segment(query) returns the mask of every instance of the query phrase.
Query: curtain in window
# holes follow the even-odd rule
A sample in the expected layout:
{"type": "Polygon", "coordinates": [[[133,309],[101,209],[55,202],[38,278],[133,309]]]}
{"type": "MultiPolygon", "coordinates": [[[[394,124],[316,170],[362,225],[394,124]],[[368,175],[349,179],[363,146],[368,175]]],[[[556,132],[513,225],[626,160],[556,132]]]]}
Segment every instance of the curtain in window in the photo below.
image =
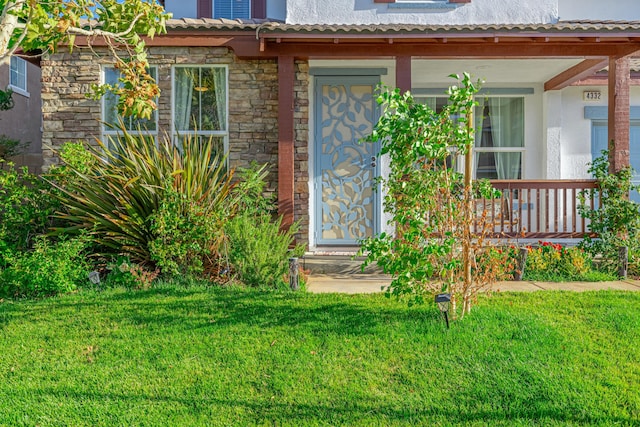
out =
{"type": "Polygon", "coordinates": [[[180,67],[175,69],[175,80],[174,97],[175,95],[174,128],[178,131],[190,130],[190,127],[192,100],[194,84],[194,72],[197,73],[197,69],[180,67]]]}
{"type": "MultiPolygon", "coordinates": [[[[474,126],[475,132],[474,136],[475,142],[475,146],[478,147],[482,144],[483,125],[484,119],[485,103],[486,99],[483,97],[476,97],[475,100],[478,104],[475,109],[474,120],[474,126]]],[[[473,171],[478,171],[479,161],[480,157],[478,153],[473,156],[474,162],[473,167],[473,171]]]]}
{"type": "Polygon", "coordinates": [[[225,69],[221,68],[215,68],[214,71],[215,93],[216,111],[217,115],[218,129],[215,130],[226,130],[226,104],[227,100],[226,89],[226,74],[225,69]]]}
{"type": "MultiPolygon", "coordinates": [[[[523,124],[524,118],[523,103],[521,99],[511,98],[489,98],[489,108],[491,119],[491,129],[493,144],[493,148],[502,148],[523,147],[524,140],[524,128],[523,124]]],[[[521,152],[495,152],[494,157],[498,179],[518,179],[521,175],[521,152]]]]}
{"type": "MultiPolygon", "coordinates": [[[[116,126],[116,128],[119,124],[117,106],[118,97],[111,92],[107,92],[104,97],[104,120],[107,125],[116,126]]],[[[104,68],[104,82],[107,84],[116,84],[118,81],[119,73],[116,69],[112,68],[104,68]]]]}

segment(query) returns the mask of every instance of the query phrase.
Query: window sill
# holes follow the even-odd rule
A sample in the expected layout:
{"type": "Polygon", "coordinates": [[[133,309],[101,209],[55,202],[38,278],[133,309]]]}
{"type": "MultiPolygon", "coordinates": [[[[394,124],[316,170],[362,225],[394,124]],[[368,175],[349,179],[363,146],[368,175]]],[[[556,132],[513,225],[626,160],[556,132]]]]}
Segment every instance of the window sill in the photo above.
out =
{"type": "Polygon", "coordinates": [[[18,94],[27,98],[30,98],[30,93],[18,87],[12,85],[8,85],[7,87],[9,90],[10,88],[13,93],[18,94]]]}

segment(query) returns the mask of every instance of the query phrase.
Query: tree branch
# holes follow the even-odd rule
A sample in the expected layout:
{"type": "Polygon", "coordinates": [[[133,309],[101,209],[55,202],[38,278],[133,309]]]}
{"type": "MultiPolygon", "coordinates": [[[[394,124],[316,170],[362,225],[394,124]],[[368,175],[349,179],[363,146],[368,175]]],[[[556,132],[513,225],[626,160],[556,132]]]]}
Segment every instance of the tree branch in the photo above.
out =
{"type": "Polygon", "coordinates": [[[19,26],[17,13],[22,10],[25,5],[26,0],[18,0],[14,1],[8,0],[0,18],[0,59],[2,63],[7,62],[9,57],[16,49],[19,44],[18,42],[10,51],[9,46],[12,36],[14,32],[19,26]]]}
{"type": "Polygon", "coordinates": [[[144,16],[141,12],[133,19],[128,28],[121,32],[115,33],[94,28],[87,30],[83,28],[77,27],[70,27],[67,31],[69,34],[85,36],[89,37],[94,36],[99,36],[116,39],[116,40],[121,39],[125,36],[133,31],[135,26],[139,20],[144,16]]]}

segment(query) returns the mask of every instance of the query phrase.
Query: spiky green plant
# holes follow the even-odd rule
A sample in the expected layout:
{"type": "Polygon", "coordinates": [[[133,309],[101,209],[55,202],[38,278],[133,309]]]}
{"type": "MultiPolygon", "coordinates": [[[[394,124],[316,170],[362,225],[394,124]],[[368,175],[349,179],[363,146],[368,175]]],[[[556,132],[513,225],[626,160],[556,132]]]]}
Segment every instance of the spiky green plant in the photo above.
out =
{"type": "MultiPolygon", "coordinates": [[[[169,190],[173,195],[179,194],[182,201],[174,214],[180,217],[182,210],[196,206],[202,215],[209,215],[220,221],[231,216],[235,203],[229,200],[232,174],[225,166],[225,158],[215,154],[215,141],[185,137],[179,150],[166,135],[156,143],[139,133],[133,134],[121,128],[121,134],[107,143],[99,140],[97,146],[86,146],[95,163],[89,171],[73,164],[66,164],[74,179],[67,179],[63,186],[51,181],[59,190],[59,197],[66,210],[57,215],[69,225],[55,230],[56,233],[75,233],[86,229],[100,247],[103,254],[125,254],[135,262],[148,265],[157,263],[152,255],[150,243],[162,238],[158,233],[158,227],[153,227],[153,217],[166,202],[169,190]]],[[[211,240],[205,251],[216,252],[217,236],[201,236],[211,240]]]]}

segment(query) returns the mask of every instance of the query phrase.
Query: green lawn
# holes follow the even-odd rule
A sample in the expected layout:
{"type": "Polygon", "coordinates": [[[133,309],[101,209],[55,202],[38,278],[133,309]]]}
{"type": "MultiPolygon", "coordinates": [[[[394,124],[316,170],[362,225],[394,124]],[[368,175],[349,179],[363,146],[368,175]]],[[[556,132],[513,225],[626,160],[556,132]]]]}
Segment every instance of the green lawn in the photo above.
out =
{"type": "Polygon", "coordinates": [[[46,300],[0,303],[0,425],[86,425],[95,426],[136,425],[159,426],[207,425],[322,426],[464,425],[493,426],[569,425],[640,426],[640,293],[606,292],[578,293],[549,292],[501,294],[481,299],[472,315],[446,331],[435,307],[407,308],[405,304],[376,295],[357,296],[266,293],[257,291],[192,288],[167,287],[132,293],[122,291],[86,292],[46,300]]]}

